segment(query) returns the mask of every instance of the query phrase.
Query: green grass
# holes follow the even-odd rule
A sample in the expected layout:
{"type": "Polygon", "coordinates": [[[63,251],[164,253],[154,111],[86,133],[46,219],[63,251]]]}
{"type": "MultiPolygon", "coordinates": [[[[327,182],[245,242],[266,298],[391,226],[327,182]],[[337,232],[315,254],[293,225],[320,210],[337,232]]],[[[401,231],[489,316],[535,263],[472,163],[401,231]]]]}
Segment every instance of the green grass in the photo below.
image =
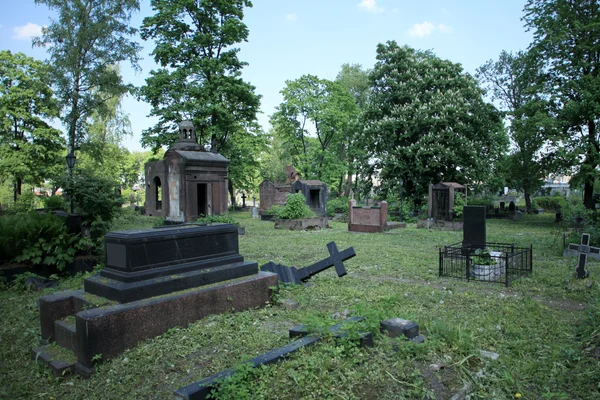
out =
{"type": "MultiPolygon", "coordinates": [[[[534,244],[533,275],[513,283],[510,288],[482,283],[438,278],[438,247],[460,241],[463,233],[432,231],[410,227],[379,234],[348,234],[346,224],[332,222],[331,229],[308,232],[274,230],[272,222],[254,220],[246,213],[233,213],[233,218],[246,227],[246,235],[240,237],[240,254],[259,265],[269,261],[304,267],[327,256],[326,242],[334,240],[340,250],[353,245],[358,255],[345,263],[349,274],[339,279],[332,268],[312,278],[313,286],[283,286],[275,298],[292,298],[300,304],[299,310],[286,310],[275,304],[259,309],[207,317],[185,328],[174,328],[160,336],[141,343],[116,358],[98,364],[96,374],[86,381],[76,377],[55,378],[28,358],[28,351],[40,342],[37,294],[7,290],[0,292],[0,314],[5,319],[0,329],[0,398],[123,399],[172,399],[171,391],[288,343],[287,329],[303,322],[317,328],[340,323],[331,316],[344,311],[367,318],[358,329],[375,333],[375,348],[359,349],[350,342],[327,338],[316,346],[297,352],[290,360],[254,370],[242,368],[234,380],[224,383],[218,396],[225,399],[242,398],[422,399],[449,398],[469,383],[472,399],[509,399],[520,393],[523,399],[592,399],[600,397],[600,339],[599,284],[572,279],[576,259],[562,259],[562,233],[547,214],[524,217],[520,222],[492,220],[487,223],[487,241],[512,242],[522,246],[534,244]],[[422,346],[379,335],[379,320],[400,317],[416,321],[428,339],[422,346]],[[501,354],[496,362],[480,356],[480,349],[501,354]],[[435,373],[430,367],[431,363],[444,367],[435,373]]],[[[126,229],[154,225],[154,220],[134,217],[126,229]]],[[[59,290],[79,287],[81,276],[62,281],[59,290]]],[[[589,266],[594,281],[600,272],[599,264],[592,261],[589,266]]]]}

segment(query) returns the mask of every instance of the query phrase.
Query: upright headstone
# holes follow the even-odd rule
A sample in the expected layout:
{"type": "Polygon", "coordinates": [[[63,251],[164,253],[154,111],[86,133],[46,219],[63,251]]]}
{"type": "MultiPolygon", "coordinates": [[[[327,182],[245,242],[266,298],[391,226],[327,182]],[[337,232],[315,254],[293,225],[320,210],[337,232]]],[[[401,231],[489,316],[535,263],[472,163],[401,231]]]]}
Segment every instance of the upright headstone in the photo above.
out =
{"type": "Polygon", "coordinates": [[[576,277],[579,279],[584,279],[589,276],[589,272],[586,268],[587,264],[587,257],[591,250],[590,243],[590,234],[586,233],[582,234],[581,244],[578,248],[579,253],[578,257],[578,261],[576,269],[576,277]]]}
{"type": "Polygon", "coordinates": [[[463,246],[471,246],[475,248],[485,248],[486,244],[486,210],[485,206],[465,206],[463,209],[463,217],[464,221],[463,230],[463,246]]]}
{"type": "Polygon", "coordinates": [[[516,206],[514,202],[515,201],[511,201],[509,204],[509,212],[512,214],[514,214],[516,210],[516,206]]]}
{"type": "Polygon", "coordinates": [[[243,191],[241,198],[242,198],[242,208],[245,208],[246,206],[245,199],[246,201],[246,195],[243,191]]]}
{"type": "Polygon", "coordinates": [[[256,219],[259,218],[258,210],[255,206],[253,207],[252,208],[252,218],[256,219]]]}

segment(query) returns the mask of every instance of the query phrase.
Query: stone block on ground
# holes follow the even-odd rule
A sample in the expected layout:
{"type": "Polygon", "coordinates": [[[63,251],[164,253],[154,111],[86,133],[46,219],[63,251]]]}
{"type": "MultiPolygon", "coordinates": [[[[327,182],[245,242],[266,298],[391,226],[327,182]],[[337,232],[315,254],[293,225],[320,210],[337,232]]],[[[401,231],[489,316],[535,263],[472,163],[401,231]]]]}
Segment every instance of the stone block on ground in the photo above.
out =
{"type": "Polygon", "coordinates": [[[412,321],[399,318],[393,318],[380,322],[380,331],[388,336],[392,338],[402,336],[404,336],[409,339],[412,339],[419,336],[419,325],[412,321]]]}

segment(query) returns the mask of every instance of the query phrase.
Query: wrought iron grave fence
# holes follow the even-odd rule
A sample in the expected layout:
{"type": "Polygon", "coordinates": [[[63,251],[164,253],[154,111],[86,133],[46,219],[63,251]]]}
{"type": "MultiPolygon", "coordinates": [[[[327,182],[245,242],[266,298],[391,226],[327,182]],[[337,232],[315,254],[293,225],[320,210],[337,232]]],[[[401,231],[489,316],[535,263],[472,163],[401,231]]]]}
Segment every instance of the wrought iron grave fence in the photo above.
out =
{"type": "Polygon", "coordinates": [[[532,272],[532,247],[519,247],[513,244],[495,243],[486,242],[486,248],[489,254],[485,263],[481,262],[482,258],[474,254],[478,248],[460,243],[449,245],[439,249],[439,276],[496,283],[501,283],[508,287],[511,282],[532,272]]]}

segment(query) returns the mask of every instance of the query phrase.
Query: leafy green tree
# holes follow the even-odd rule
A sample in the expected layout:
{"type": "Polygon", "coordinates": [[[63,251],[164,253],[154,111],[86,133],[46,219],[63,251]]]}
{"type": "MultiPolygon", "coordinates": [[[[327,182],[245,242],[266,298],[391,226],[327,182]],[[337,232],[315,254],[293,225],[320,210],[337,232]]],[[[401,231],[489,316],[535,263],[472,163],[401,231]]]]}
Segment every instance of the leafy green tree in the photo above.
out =
{"type": "MultiPolygon", "coordinates": [[[[345,88],[354,98],[359,112],[351,122],[347,139],[346,147],[341,149],[346,152],[347,161],[346,182],[343,196],[349,197],[353,181],[353,175],[356,175],[355,182],[355,192],[360,193],[357,189],[358,179],[358,173],[360,166],[368,164],[368,153],[360,140],[363,128],[363,120],[362,115],[365,111],[369,96],[371,92],[371,84],[369,80],[369,71],[363,70],[361,64],[343,64],[341,70],[336,77],[335,81],[345,88]]],[[[341,188],[337,190],[341,194],[341,188]]]]}
{"type": "Polygon", "coordinates": [[[137,68],[139,45],[129,38],[138,31],[129,25],[132,13],[139,10],[139,0],[36,0],[36,4],[44,4],[57,13],[57,19],[52,21],[50,26],[44,28],[42,37],[34,39],[34,45],[45,47],[49,54],[52,76],[62,111],[62,120],[67,129],[68,147],[70,152],[74,151],[85,138],[87,131],[87,120],[94,112],[101,115],[106,112],[108,99],[124,95],[131,88],[123,82],[118,70],[113,67],[123,61],[129,61],[137,68]]]}
{"type": "Polygon", "coordinates": [[[540,59],[545,60],[548,71],[548,90],[552,95],[557,106],[558,119],[561,124],[562,136],[559,145],[564,154],[571,154],[575,171],[577,175],[575,180],[584,183],[584,203],[587,208],[593,208],[593,184],[598,175],[598,168],[600,164],[600,141],[598,121],[600,117],[600,40],[600,5],[598,1],[546,0],[530,0],[526,3],[524,20],[528,29],[533,30],[534,40],[531,47],[539,54],[540,59]]]}
{"type": "MultiPolygon", "coordinates": [[[[154,39],[156,46],[152,54],[160,69],[151,71],[146,83],[139,91],[140,97],[152,105],[151,115],[159,118],[158,124],[142,133],[142,145],[151,147],[155,151],[162,146],[168,146],[177,140],[177,122],[187,119],[193,121],[200,143],[211,147],[211,151],[219,152],[231,160],[229,193],[234,203],[234,185],[247,185],[241,178],[246,176],[244,171],[235,171],[245,166],[233,159],[242,153],[254,139],[245,136],[256,136],[255,122],[260,103],[260,96],[255,93],[255,87],[241,79],[241,70],[247,63],[240,61],[237,55],[239,49],[232,46],[247,40],[248,30],[243,21],[243,8],[253,6],[249,0],[234,0],[230,1],[212,0],[193,1],[189,0],[152,0],[151,4],[156,14],[144,19],[141,31],[143,40],[154,39]]],[[[257,152],[248,157],[259,157],[257,152]]]]}
{"type": "Polygon", "coordinates": [[[0,51],[0,179],[11,179],[14,183],[13,202],[20,195],[23,182],[37,185],[45,178],[49,177],[57,164],[64,166],[64,159],[61,160],[61,153],[64,148],[64,142],[59,131],[50,126],[47,121],[58,116],[58,104],[48,83],[48,66],[21,53],[13,54],[9,51],[0,51]]]}
{"type": "Polygon", "coordinates": [[[159,118],[158,124],[142,133],[142,144],[155,148],[172,144],[177,138],[177,123],[185,118],[193,121],[199,141],[203,144],[216,146],[217,151],[242,128],[248,128],[256,119],[260,97],[254,93],[254,87],[241,79],[241,70],[247,63],[240,61],[237,55],[239,51],[234,45],[247,40],[248,30],[243,21],[243,7],[252,7],[251,1],[245,0],[222,1],[212,0],[192,1],[188,0],[152,0],[151,4],[157,14],[144,19],[141,32],[143,40],[154,39],[156,46],[152,54],[161,68],[151,72],[140,92],[141,97],[152,105],[151,115],[159,118]]]}
{"type": "Polygon", "coordinates": [[[427,191],[428,184],[442,181],[452,181],[467,183],[487,180],[498,157],[506,151],[507,139],[502,128],[500,114],[493,106],[484,102],[482,98],[483,92],[472,77],[464,73],[461,66],[437,57],[429,51],[419,51],[406,47],[399,47],[396,42],[391,41],[377,46],[377,62],[370,76],[374,88],[365,117],[365,137],[375,161],[374,168],[379,169],[384,193],[391,189],[398,190],[399,180],[404,179],[404,194],[414,197],[417,203],[427,191]]]}
{"type": "Polygon", "coordinates": [[[346,169],[345,157],[342,150],[346,149],[347,139],[353,118],[358,114],[358,108],[351,94],[340,84],[311,75],[305,75],[294,81],[286,81],[286,86],[281,92],[285,98],[271,118],[272,125],[278,127],[278,131],[292,147],[295,164],[303,177],[310,179],[321,179],[330,186],[337,186],[340,176],[344,176],[346,169]]]}
{"type": "Polygon", "coordinates": [[[550,104],[543,91],[543,60],[533,52],[519,52],[515,54],[502,51],[497,61],[490,60],[478,69],[477,76],[479,80],[489,91],[493,100],[497,101],[505,115],[512,146],[511,151],[504,164],[506,181],[512,188],[523,190],[527,209],[532,210],[531,197],[543,184],[545,177],[552,172],[554,155],[552,150],[552,140],[554,136],[554,122],[550,115],[550,104]]]}

